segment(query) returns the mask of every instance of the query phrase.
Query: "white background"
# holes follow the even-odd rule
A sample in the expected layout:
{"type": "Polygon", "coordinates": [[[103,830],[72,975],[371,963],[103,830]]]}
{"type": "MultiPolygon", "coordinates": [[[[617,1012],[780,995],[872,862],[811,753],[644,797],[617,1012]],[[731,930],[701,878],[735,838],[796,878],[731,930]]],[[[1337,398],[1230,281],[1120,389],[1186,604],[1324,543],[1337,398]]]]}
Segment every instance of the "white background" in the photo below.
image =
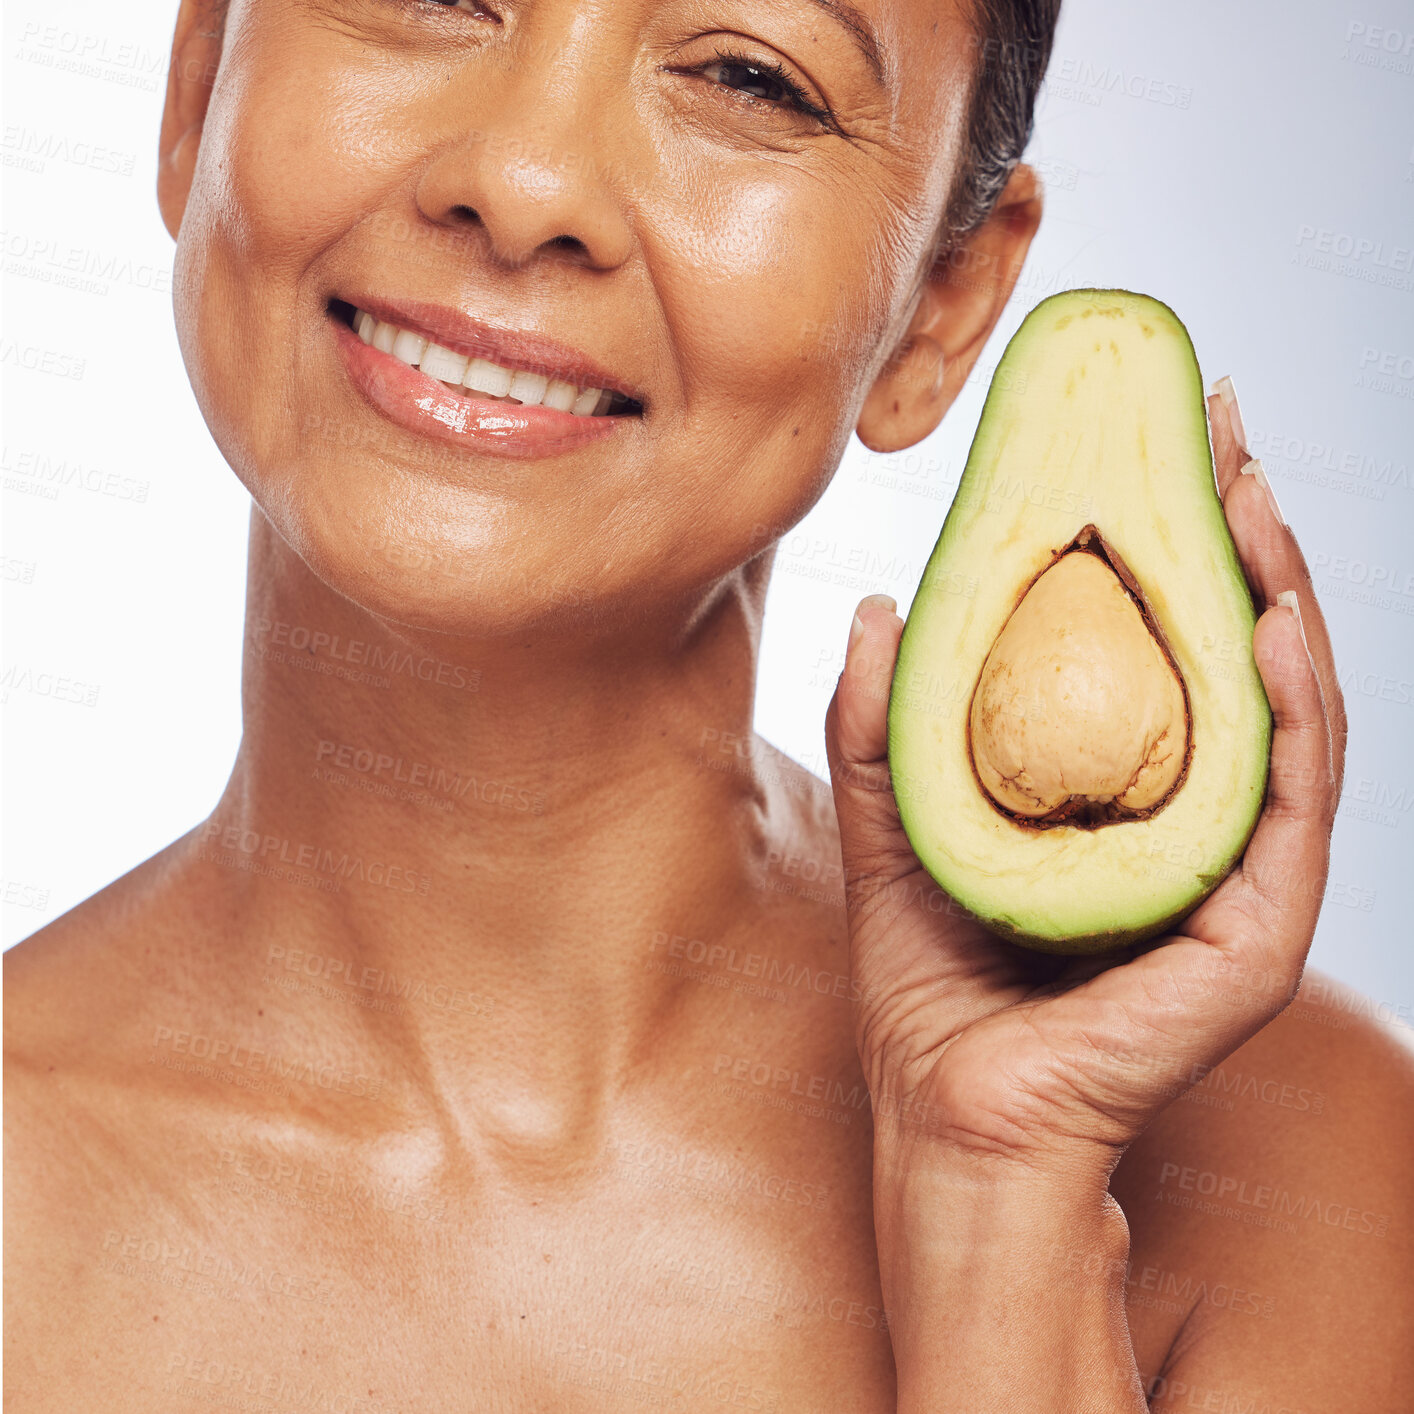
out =
{"type": "MultiPolygon", "coordinates": [[[[1026,309],[1054,290],[1095,284],[1150,292],[1174,307],[1191,332],[1207,379],[1233,374],[1252,442],[1309,557],[1333,632],[1352,725],[1346,792],[1314,961],[1408,1021],[1414,996],[1410,919],[1414,906],[1414,535],[1414,14],[1393,0],[1355,6],[1296,0],[1154,6],[1068,0],[1030,154],[1049,184],[1047,215],[1029,267],[974,380],[937,435],[901,458],[873,458],[855,441],[823,502],[782,545],[767,620],[757,724],[767,737],[823,774],[821,724],[854,603],[864,592],[891,592],[905,611],[956,485],[992,367],[1026,309]]],[[[181,365],[170,314],[171,247],[154,203],[155,148],[174,2],[115,8],[84,0],[56,9],[28,0],[12,5],[5,38],[5,508],[7,789],[4,940],[15,942],[143,859],[208,814],[236,752],[247,498],[208,438],[181,365]],[[66,677],[68,701],[34,689],[66,677]]]]}

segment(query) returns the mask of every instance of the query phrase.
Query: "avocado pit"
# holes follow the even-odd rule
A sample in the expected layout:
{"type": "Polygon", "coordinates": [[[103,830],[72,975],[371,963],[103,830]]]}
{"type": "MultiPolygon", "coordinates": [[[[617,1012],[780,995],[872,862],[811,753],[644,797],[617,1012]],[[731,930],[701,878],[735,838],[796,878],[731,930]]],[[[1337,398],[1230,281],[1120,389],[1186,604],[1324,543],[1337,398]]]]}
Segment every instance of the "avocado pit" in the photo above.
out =
{"type": "Polygon", "coordinates": [[[1181,783],[1191,750],[1191,729],[1186,688],[1134,581],[1091,525],[1030,584],[991,647],[973,695],[967,728],[975,775],[990,803],[1021,824],[1039,827],[1061,824],[1091,828],[1149,816],[1161,809],[1181,783]]]}

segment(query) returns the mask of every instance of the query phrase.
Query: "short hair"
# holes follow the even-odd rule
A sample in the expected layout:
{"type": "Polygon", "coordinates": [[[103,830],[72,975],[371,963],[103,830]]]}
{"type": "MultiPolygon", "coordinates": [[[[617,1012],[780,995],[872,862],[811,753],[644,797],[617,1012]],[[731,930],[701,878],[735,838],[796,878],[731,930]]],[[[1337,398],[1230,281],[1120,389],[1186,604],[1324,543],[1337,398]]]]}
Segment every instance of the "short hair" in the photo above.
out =
{"type": "Polygon", "coordinates": [[[974,73],[965,134],[964,157],[950,193],[938,239],[939,255],[986,220],[1031,138],[1035,103],[1051,54],[1061,0],[969,0],[974,40],[981,56],[974,73]]]}

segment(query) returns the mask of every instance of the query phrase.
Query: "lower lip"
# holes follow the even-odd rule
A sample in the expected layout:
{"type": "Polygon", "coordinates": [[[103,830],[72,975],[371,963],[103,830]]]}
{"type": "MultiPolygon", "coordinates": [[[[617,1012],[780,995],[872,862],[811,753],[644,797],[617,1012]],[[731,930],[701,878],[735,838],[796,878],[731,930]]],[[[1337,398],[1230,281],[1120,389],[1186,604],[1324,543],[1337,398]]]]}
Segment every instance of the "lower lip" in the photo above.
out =
{"type": "Polygon", "coordinates": [[[638,420],[629,416],[581,416],[541,406],[528,406],[479,396],[469,391],[461,395],[402,361],[367,344],[348,325],[331,317],[340,356],[353,382],[373,406],[392,421],[410,431],[460,448],[517,458],[536,458],[568,451],[613,435],[622,423],[638,420]]]}

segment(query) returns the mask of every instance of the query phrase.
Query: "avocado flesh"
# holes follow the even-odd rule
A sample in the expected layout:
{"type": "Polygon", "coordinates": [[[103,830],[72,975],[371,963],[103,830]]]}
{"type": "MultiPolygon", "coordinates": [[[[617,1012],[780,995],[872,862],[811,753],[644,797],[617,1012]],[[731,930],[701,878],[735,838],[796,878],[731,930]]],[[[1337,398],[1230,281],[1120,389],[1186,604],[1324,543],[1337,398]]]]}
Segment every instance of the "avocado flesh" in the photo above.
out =
{"type": "Polygon", "coordinates": [[[918,858],[942,887],[994,931],[1026,946],[1057,953],[1098,952],[1152,938],[1197,907],[1238,860],[1261,812],[1272,719],[1250,649],[1255,613],[1216,490],[1200,374],[1187,332],[1166,305],[1129,292],[1080,290],[1054,296],[1037,305],[1012,339],[994,376],[962,479],[908,616],[889,700],[889,759],[902,822],[918,858]],[[1013,777],[1030,803],[998,790],[988,773],[1013,777]],[[1139,777],[1162,756],[1170,773],[1139,777]],[[992,673],[999,652],[1009,676],[992,673]]]}

